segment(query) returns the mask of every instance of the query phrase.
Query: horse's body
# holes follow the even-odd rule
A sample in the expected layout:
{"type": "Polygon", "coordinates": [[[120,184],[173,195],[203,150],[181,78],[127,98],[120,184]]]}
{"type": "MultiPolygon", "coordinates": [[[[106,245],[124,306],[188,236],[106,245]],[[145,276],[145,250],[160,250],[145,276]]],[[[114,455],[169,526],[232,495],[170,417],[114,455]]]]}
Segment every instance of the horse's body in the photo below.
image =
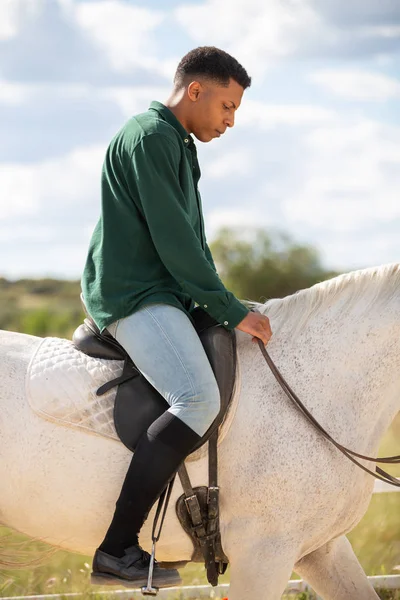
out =
{"type": "MultiPolygon", "coordinates": [[[[221,489],[221,528],[224,549],[231,561],[230,600],[279,600],[293,569],[306,579],[325,600],[365,600],[377,598],[344,535],[363,517],[369,503],[375,481],[325,441],[290,403],[273,378],[259,350],[248,335],[237,331],[240,372],[240,401],[231,426],[219,449],[219,477],[221,489]]],[[[323,427],[340,443],[362,454],[376,455],[382,436],[400,408],[400,264],[345,275],[283,300],[274,300],[259,308],[269,316],[274,334],[268,349],[278,368],[323,427]]],[[[111,440],[53,424],[35,415],[26,401],[25,378],[30,358],[41,339],[3,331],[0,336],[0,521],[27,534],[74,551],[92,553],[102,539],[110,520],[131,455],[123,446],[111,440]]],[[[193,548],[174,515],[175,500],[182,489],[176,484],[157,556],[159,560],[189,560],[193,548]]],[[[193,486],[207,483],[207,462],[204,457],[188,464],[193,486]]],[[[142,546],[150,545],[150,518],[141,535],[142,546]]]]}

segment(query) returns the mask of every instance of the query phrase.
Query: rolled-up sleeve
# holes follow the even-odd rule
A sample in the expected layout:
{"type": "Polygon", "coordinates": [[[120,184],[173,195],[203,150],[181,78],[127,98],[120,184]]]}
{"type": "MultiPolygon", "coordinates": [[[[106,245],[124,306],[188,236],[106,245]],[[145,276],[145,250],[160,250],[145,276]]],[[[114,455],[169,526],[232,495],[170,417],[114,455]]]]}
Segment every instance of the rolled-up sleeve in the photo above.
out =
{"type": "Polygon", "coordinates": [[[228,330],[234,329],[249,312],[248,308],[226,289],[218,275],[208,247],[208,257],[190,222],[188,211],[188,200],[183,193],[179,179],[179,168],[181,157],[181,151],[178,144],[163,134],[153,134],[144,137],[134,150],[132,154],[128,180],[129,185],[132,189],[134,198],[147,223],[153,243],[162,262],[184,291],[207,312],[228,330]]]}

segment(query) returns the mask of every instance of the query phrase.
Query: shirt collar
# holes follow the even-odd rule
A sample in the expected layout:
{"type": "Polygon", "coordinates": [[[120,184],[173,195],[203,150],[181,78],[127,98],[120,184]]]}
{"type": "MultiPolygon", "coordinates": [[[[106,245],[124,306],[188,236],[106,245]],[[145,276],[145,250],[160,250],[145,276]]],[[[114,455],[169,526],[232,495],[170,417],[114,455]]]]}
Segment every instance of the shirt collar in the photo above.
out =
{"type": "Polygon", "coordinates": [[[150,105],[149,110],[154,110],[160,115],[162,119],[166,121],[177,130],[182,139],[185,146],[191,146],[194,142],[193,138],[188,133],[183,126],[170,109],[161,103],[157,101],[153,101],[150,105]]]}

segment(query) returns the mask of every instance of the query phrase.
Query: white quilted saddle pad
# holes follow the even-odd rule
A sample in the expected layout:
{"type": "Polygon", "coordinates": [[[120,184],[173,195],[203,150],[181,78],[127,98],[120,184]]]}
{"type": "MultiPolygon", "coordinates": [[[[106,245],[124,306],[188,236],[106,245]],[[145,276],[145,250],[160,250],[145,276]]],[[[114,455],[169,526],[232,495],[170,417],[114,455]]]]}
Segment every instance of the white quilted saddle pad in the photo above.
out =
{"type": "MultiPolygon", "coordinates": [[[[79,351],[74,347],[71,341],[58,338],[44,338],[31,359],[26,376],[26,396],[33,411],[39,416],[62,425],[76,428],[120,441],[114,426],[113,413],[117,387],[113,388],[100,397],[95,394],[100,386],[122,374],[123,361],[98,359],[90,357],[79,351]]],[[[240,374],[237,372],[233,399],[229,410],[220,428],[219,444],[228,432],[236,410],[240,386],[240,374]]],[[[199,449],[188,458],[194,461],[206,452],[206,445],[199,449]]]]}
{"type": "Polygon", "coordinates": [[[96,390],[106,382],[121,375],[124,361],[98,359],[90,357],[75,349],[71,341],[57,338],[44,338],[31,359],[27,372],[26,391],[28,402],[35,413],[42,417],[66,426],[71,426],[96,433],[103,436],[119,440],[114,426],[113,415],[114,402],[117,388],[113,388],[101,396],[96,396],[96,390]]]}

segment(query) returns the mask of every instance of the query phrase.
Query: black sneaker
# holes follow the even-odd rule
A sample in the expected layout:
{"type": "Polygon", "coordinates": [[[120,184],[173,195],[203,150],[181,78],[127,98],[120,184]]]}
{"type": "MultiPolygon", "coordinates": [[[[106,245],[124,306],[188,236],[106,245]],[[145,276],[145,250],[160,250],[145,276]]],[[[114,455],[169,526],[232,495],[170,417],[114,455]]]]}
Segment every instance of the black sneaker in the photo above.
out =
{"type": "MultiPolygon", "coordinates": [[[[138,545],[129,547],[125,551],[125,556],[118,558],[101,551],[97,549],[94,556],[93,563],[93,570],[91,574],[91,583],[98,585],[123,585],[126,587],[135,587],[139,588],[147,584],[150,559],[150,555],[138,545]]],[[[161,568],[155,560],[154,565],[152,584],[159,588],[164,587],[179,586],[182,582],[179,572],[175,569],[169,569],[161,568]]]]}

